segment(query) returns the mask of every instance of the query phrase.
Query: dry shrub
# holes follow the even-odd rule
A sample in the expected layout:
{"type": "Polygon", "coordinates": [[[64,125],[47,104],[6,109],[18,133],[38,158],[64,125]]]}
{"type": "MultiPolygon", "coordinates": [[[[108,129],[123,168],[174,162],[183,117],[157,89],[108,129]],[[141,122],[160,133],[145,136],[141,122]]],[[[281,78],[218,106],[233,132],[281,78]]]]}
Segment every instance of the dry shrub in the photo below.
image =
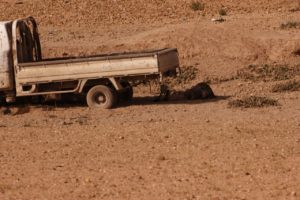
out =
{"type": "Polygon", "coordinates": [[[192,1],[190,6],[193,11],[203,11],[205,6],[204,3],[202,3],[198,1],[192,1]]]}
{"type": "Polygon", "coordinates": [[[184,96],[188,99],[190,100],[201,99],[210,99],[215,97],[215,95],[211,88],[207,83],[203,82],[202,82],[195,85],[189,89],[188,89],[184,92],[184,96]]]}
{"type": "Polygon", "coordinates": [[[288,81],[290,82],[276,84],[272,89],[272,92],[281,92],[296,91],[300,91],[300,81],[292,80],[294,81],[288,81]]]}
{"type": "Polygon", "coordinates": [[[228,102],[229,107],[233,107],[250,108],[258,108],[272,106],[277,106],[279,105],[278,101],[268,97],[252,96],[248,97],[245,97],[241,99],[232,100],[228,102]]]}
{"type": "Polygon", "coordinates": [[[300,65],[297,65],[293,67],[286,65],[265,65],[267,64],[259,66],[257,65],[251,65],[244,69],[238,71],[236,78],[247,80],[258,81],[258,80],[269,81],[287,80],[295,77],[295,76],[300,74],[300,65]]]}
{"type": "MultiPolygon", "coordinates": [[[[190,83],[197,78],[198,70],[196,67],[192,66],[183,66],[181,67],[180,68],[180,73],[178,73],[176,77],[170,76],[172,77],[165,77],[164,80],[164,84],[168,86],[171,91],[172,92],[176,92],[176,90],[185,88],[190,83]]],[[[151,93],[159,93],[160,91],[160,84],[157,79],[153,80],[148,80],[150,81],[142,80],[134,81],[130,84],[135,87],[141,85],[141,87],[150,86],[150,89],[151,93]]]]}
{"type": "Polygon", "coordinates": [[[223,8],[222,7],[219,11],[219,15],[222,16],[226,16],[227,15],[227,11],[223,8]]]}
{"type": "Polygon", "coordinates": [[[174,81],[175,81],[175,84],[186,84],[190,82],[195,79],[196,79],[198,73],[198,69],[196,67],[192,66],[185,66],[187,67],[183,66],[185,67],[181,67],[180,72],[180,74],[178,75],[174,81]]]}
{"type": "Polygon", "coordinates": [[[283,29],[299,28],[300,28],[300,22],[290,21],[282,24],[281,24],[280,28],[283,29]]]}

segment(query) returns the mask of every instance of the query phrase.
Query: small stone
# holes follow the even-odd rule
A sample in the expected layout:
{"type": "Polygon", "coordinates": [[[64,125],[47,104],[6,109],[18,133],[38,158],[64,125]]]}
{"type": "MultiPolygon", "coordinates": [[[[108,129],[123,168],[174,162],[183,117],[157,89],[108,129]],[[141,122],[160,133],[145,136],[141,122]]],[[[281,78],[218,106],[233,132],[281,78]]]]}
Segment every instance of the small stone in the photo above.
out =
{"type": "Polygon", "coordinates": [[[158,160],[163,161],[167,160],[165,159],[167,158],[163,155],[160,155],[158,158],[158,160]]]}
{"type": "Polygon", "coordinates": [[[221,23],[225,21],[225,19],[221,17],[217,17],[219,18],[212,18],[211,21],[213,22],[217,22],[221,23]]]}
{"type": "Polygon", "coordinates": [[[86,177],[85,182],[90,183],[91,181],[88,177],[87,179],[86,177]]]}

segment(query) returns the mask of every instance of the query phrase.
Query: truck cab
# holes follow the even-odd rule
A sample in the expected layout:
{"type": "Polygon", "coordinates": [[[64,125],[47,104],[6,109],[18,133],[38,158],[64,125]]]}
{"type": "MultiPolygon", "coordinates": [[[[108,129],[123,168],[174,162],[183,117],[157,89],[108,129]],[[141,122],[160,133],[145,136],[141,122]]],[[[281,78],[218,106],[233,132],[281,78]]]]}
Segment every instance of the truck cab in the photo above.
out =
{"type": "Polygon", "coordinates": [[[38,33],[36,21],[31,17],[24,20],[18,20],[12,21],[0,22],[0,93],[4,94],[7,102],[11,102],[15,100],[16,93],[15,90],[15,83],[14,79],[15,73],[14,67],[19,63],[22,63],[39,61],[42,60],[40,43],[38,33]]]}

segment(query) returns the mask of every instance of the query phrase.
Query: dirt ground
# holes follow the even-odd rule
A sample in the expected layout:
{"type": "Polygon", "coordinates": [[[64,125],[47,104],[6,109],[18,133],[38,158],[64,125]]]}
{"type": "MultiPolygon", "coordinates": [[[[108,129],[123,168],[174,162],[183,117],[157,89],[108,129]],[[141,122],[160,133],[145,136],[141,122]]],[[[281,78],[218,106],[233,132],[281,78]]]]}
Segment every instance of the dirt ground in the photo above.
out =
{"type": "Polygon", "coordinates": [[[217,98],[210,100],[189,101],[180,99],[163,102],[154,102],[149,91],[144,88],[135,88],[136,95],[131,103],[122,105],[112,110],[90,110],[84,104],[72,103],[52,105],[38,105],[30,104],[23,107],[18,115],[0,115],[0,199],[7,200],[61,199],[65,200],[104,199],[210,199],[300,199],[300,91],[277,93],[271,91],[274,85],[292,80],[300,81],[300,71],[296,71],[284,80],[277,80],[272,77],[255,80],[237,77],[237,72],[251,65],[287,66],[297,69],[300,65],[300,28],[280,29],[281,24],[295,21],[300,23],[300,2],[284,0],[243,0],[202,1],[205,6],[203,11],[194,11],[190,8],[191,0],[152,0],[147,2],[135,0],[121,1],[73,0],[36,1],[32,0],[6,1],[0,0],[0,20],[8,20],[33,15],[39,22],[43,52],[43,57],[70,56],[129,51],[170,47],[178,47],[182,67],[191,66],[198,69],[196,78],[188,83],[176,87],[183,89],[202,81],[210,81],[217,98]],[[277,100],[280,106],[256,108],[232,108],[227,105],[231,100],[249,96],[264,96],[277,100]],[[211,22],[211,18],[217,18],[220,7],[228,12],[223,23],[211,22]]]}

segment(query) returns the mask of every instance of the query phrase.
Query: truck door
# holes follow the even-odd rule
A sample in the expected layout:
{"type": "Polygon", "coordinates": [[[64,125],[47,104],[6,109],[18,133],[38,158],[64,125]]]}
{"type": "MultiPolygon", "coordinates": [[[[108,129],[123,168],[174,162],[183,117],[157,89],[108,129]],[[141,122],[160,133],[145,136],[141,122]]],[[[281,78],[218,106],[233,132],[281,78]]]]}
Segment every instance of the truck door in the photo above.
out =
{"type": "Polygon", "coordinates": [[[32,62],[34,61],[33,54],[33,40],[32,35],[27,25],[23,21],[18,24],[17,42],[18,54],[18,59],[20,63],[28,62],[32,62]]]}
{"type": "Polygon", "coordinates": [[[34,20],[30,18],[27,20],[23,20],[18,22],[16,32],[16,38],[17,50],[18,62],[21,63],[28,62],[32,62],[41,60],[41,58],[40,43],[36,25],[34,20]]]}

